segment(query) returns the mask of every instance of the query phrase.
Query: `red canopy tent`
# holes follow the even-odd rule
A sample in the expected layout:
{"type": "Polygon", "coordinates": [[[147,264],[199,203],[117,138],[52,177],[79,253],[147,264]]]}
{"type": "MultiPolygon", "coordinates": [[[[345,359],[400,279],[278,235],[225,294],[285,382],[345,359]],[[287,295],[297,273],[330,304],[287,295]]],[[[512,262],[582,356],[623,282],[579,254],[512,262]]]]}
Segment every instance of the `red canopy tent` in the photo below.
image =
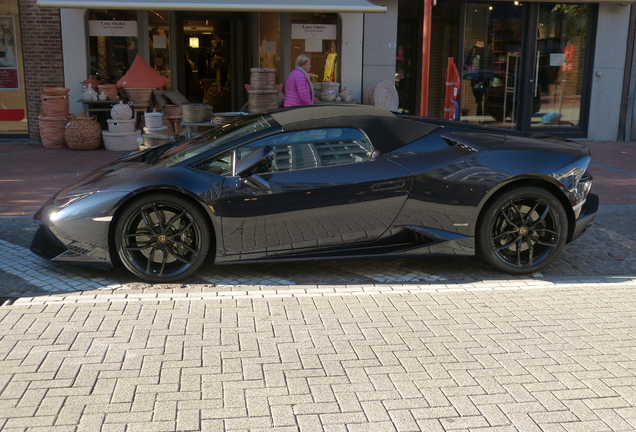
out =
{"type": "Polygon", "coordinates": [[[454,57],[448,57],[448,64],[446,74],[446,90],[444,108],[444,119],[452,119],[450,120],[458,119],[458,101],[461,83],[459,73],[454,61],[454,57]]]}

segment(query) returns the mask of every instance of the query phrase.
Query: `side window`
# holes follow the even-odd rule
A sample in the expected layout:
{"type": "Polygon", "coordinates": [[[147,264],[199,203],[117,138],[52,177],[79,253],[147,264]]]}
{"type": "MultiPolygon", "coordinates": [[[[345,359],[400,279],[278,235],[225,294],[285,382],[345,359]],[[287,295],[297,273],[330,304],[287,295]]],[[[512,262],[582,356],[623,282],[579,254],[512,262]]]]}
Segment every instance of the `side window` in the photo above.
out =
{"type": "Polygon", "coordinates": [[[223,176],[231,176],[233,173],[232,166],[233,168],[232,159],[233,155],[233,151],[228,151],[223,153],[212,158],[207,159],[198,163],[198,164],[192,166],[192,168],[208,172],[212,174],[223,176]]]}
{"type": "Polygon", "coordinates": [[[373,151],[372,145],[361,131],[351,128],[324,128],[282,133],[265,138],[236,149],[236,163],[256,148],[263,146],[271,146],[275,152],[275,160],[269,169],[262,172],[275,172],[315,168],[362,162],[369,159],[373,151]]]}

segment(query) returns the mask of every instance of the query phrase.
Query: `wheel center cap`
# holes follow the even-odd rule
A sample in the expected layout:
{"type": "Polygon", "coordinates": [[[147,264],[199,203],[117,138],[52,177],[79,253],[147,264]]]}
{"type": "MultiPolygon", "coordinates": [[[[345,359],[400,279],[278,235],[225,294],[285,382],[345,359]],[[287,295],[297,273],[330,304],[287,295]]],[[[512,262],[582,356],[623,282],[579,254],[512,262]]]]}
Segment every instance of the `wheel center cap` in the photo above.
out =
{"type": "Polygon", "coordinates": [[[166,235],[162,235],[164,234],[158,236],[158,241],[162,243],[165,243],[167,239],[166,235]]]}
{"type": "Polygon", "coordinates": [[[520,235],[527,235],[529,233],[529,229],[526,227],[521,227],[519,230],[520,235]]]}

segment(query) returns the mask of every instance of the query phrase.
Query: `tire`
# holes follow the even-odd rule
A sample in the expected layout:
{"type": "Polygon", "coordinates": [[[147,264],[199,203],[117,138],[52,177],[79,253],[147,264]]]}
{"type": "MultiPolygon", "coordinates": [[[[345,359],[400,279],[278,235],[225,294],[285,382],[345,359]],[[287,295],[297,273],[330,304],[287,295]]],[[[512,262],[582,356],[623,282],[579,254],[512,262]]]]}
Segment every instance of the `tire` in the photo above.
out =
{"type": "Polygon", "coordinates": [[[476,234],[477,254],[490,265],[503,272],[518,275],[536,272],[548,266],[556,259],[563,248],[567,239],[568,227],[567,215],[560,201],[546,189],[538,187],[517,187],[504,193],[485,207],[479,219],[476,234]]]}
{"type": "Polygon", "coordinates": [[[173,282],[187,277],[193,274],[205,260],[210,246],[210,230],[208,221],[203,211],[183,197],[154,193],[136,198],[127,206],[117,220],[115,234],[115,244],[118,255],[125,267],[137,277],[150,282],[173,282]]]}

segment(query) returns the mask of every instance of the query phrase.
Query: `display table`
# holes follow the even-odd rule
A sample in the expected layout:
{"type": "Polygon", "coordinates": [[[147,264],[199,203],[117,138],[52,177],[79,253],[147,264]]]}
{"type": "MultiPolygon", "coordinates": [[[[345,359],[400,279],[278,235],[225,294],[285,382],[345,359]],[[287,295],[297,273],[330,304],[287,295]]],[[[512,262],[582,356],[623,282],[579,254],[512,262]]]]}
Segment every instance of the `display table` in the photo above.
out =
{"type": "MultiPolygon", "coordinates": [[[[91,100],[89,101],[81,99],[76,102],[81,102],[83,105],[84,114],[88,117],[90,117],[92,113],[101,113],[106,112],[110,113],[112,106],[113,106],[119,103],[119,100],[109,100],[101,101],[99,100],[95,101],[91,100]]],[[[139,122],[138,114],[147,112],[147,107],[136,107],[132,106],[130,107],[133,111],[134,117],[139,122]]]]}
{"type": "Polygon", "coordinates": [[[216,128],[220,126],[220,125],[209,122],[197,123],[183,122],[183,120],[180,124],[182,128],[185,128],[186,138],[190,138],[198,134],[198,128],[202,127],[209,128],[216,128]]]}

